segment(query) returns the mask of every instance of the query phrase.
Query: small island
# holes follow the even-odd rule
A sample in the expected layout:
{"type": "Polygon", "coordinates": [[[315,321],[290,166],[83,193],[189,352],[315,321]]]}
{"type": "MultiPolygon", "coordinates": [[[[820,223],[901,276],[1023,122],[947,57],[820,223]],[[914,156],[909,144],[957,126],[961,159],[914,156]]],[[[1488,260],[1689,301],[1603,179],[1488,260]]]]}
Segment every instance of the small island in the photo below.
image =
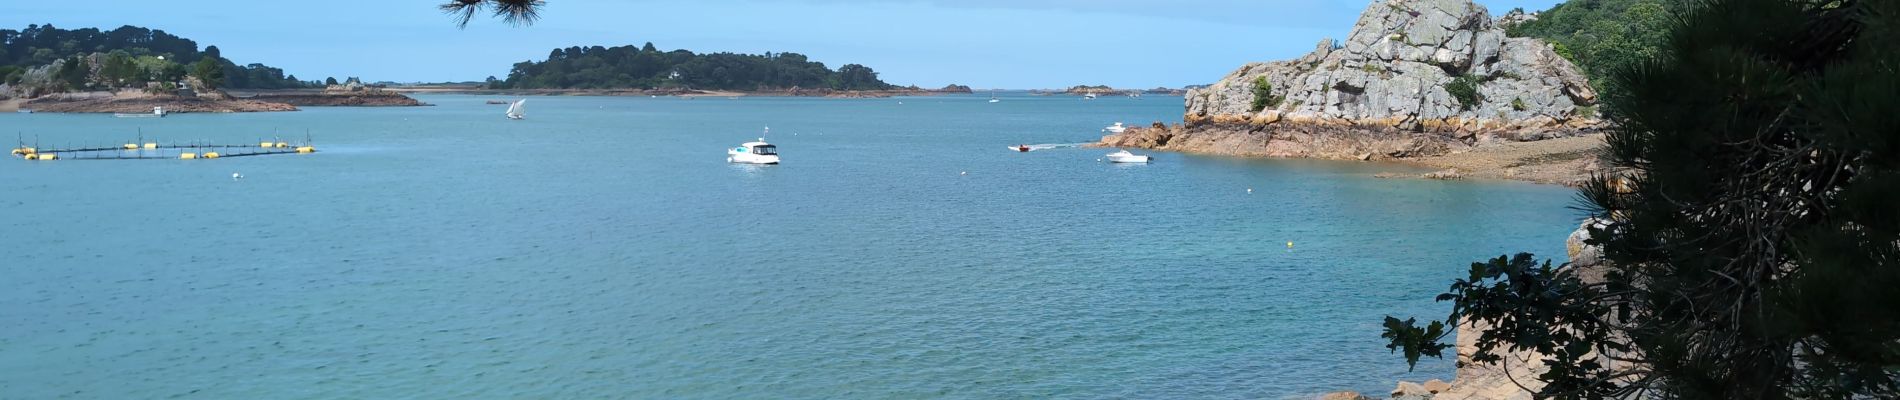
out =
{"type": "Polygon", "coordinates": [[[643,46],[589,47],[578,46],[552,50],[546,60],[521,62],[514,65],[506,79],[490,77],[478,87],[444,88],[400,88],[401,91],[424,92],[573,95],[788,96],[842,98],[869,98],[942,93],[971,93],[970,87],[957,85],[935,90],[911,86],[898,86],[884,82],[872,68],[858,64],[846,64],[834,70],[799,53],[744,54],[724,52],[703,54],[681,49],[662,51],[650,42],[643,46]]]}
{"type": "Polygon", "coordinates": [[[413,98],[377,85],[365,85],[356,78],[351,78],[346,82],[330,85],[320,90],[288,90],[268,91],[256,93],[247,98],[251,100],[289,104],[295,106],[336,106],[359,107],[424,106],[425,104],[413,98]]]}

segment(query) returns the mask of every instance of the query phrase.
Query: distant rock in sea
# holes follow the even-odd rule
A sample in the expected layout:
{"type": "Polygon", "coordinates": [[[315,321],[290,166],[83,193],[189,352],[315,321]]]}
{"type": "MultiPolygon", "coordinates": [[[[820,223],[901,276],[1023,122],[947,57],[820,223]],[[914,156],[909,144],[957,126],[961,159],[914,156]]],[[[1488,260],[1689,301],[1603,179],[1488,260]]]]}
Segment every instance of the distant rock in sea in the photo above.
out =
{"type": "Polygon", "coordinates": [[[972,88],[968,86],[955,84],[951,84],[941,89],[934,90],[933,92],[942,93],[972,93],[974,92],[972,88]]]}
{"type": "Polygon", "coordinates": [[[1103,145],[1238,155],[1354,159],[1370,154],[1383,158],[1399,158],[1443,153],[1457,148],[1495,141],[1523,141],[1574,135],[1595,129],[1597,95],[1579,69],[1536,38],[1508,38],[1484,8],[1467,0],[1381,0],[1367,7],[1345,41],[1321,40],[1313,52],[1295,60],[1247,64],[1208,87],[1189,91],[1182,125],[1152,129],[1137,129],[1103,138],[1103,145]]]}

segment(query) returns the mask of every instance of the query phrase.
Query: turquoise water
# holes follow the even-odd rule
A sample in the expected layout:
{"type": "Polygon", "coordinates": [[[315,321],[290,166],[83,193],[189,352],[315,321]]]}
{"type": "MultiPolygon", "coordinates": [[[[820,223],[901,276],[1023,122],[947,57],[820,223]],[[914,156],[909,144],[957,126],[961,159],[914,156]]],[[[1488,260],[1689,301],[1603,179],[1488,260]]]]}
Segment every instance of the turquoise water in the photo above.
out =
{"type": "Polygon", "coordinates": [[[1449,305],[1430,301],[1473,260],[1521,250],[1560,257],[1575,217],[1566,188],[1513,183],[1373,179],[1377,164],[1201,157],[1162,153],[1152,165],[1101,164],[1103,149],[1063,148],[1022,154],[1004,149],[1014,144],[1093,142],[1107,123],[1179,119],[1180,98],[1011,97],[996,105],[979,96],[861,100],[808,99],[531,98],[525,121],[508,121],[482,96],[421,96],[436,108],[310,108],[303,112],[126,119],[92,115],[0,115],[0,129],[51,144],[122,144],[142,131],[146,138],[252,143],[260,137],[315,138],[321,154],[204,160],[0,162],[0,254],[0,398],[1286,398],[1346,389],[1382,394],[1398,379],[1450,378],[1450,361],[1427,361],[1413,373],[1382,345],[1378,323],[1385,314],[1442,317],[1449,305]],[[786,164],[762,167],[727,165],[723,150],[753,138],[768,124],[786,164]]]}

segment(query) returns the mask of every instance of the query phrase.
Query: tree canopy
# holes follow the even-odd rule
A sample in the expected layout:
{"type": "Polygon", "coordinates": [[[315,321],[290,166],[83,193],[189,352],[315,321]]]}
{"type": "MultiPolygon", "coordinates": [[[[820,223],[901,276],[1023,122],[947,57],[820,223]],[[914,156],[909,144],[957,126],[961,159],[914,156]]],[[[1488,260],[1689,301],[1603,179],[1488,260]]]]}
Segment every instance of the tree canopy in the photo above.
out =
{"type": "Polygon", "coordinates": [[[1617,92],[1606,78],[1617,68],[1637,61],[1655,57],[1662,50],[1664,33],[1669,29],[1669,15],[1685,7],[1684,0],[1570,0],[1538,13],[1536,19],[1507,26],[1507,35],[1515,37],[1535,37],[1552,44],[1558,53],[1573,62],[1589,76],[1599,92],[1617,92]]]}
{"type": "Polygon", "coordinates": [[[599,46],[554,49],[545,61],[516,63],[505,80],[489,84],[495,88],[536,89],[556,88],[631,89],[677,88],[719,90],[766,90],[791,88],[853,90],[880,90],[894,88],[878,78],[878,73],[864,65],[848,64],[835,71],[798,53],[767,53],[763,55],[728,53],[697,54],[686,50],[661,51],[649,43],[641,47],[623,46],[607,48],[599,46]]]}
{"type": "Polygon", "coordinates": [[[228,80],[226,87],[242,89],[272,89],[304,87],[308,84],[285,76],[282,70],[261,64],[239,65],[224,59],[216,46],[210,46],[201,51],[197,42],[162,31],[133,26],[124,26],[108,31],[91,28],[68,30],[46,25],[30,25],[23,30],[0,29],[0,79],[7,79],[7,74],[53,63],[57,60],[67,60],[69,66],[84,65],[87,72],[71,89],[83,89],[96,85],[104,87],[136,87],[148,82],[172,82],[184,75],[184,66],[214,58],[228,80]]]}
{"type": "Polygon", "coordinates": [[[1425,327],[1388,317],[1386,337],[1412,361],[1421,356],[1442,356],[1446,326],[1480,322],[1476,362],[1497,363],[1496,350],[1535,351],[1546,356],[1540,397],[1705,399],[1900,398],[1900,286],[1900,115],[1900,2],[1855,0],[1709,0],[1683,10],[1666,27],[1659,53],[1612,69],[1608,79],[1621,90],[1605,100],[1617,108],[1604,159],[1610,169],[1579,192],[1598,222],[1588,229],[1591,244],[1602,248],[1602,266],[1552,268],[1526,254],[1477,263],[1439,299],[1454,302],[1448,324],[1435,322],[1425,327]]]}

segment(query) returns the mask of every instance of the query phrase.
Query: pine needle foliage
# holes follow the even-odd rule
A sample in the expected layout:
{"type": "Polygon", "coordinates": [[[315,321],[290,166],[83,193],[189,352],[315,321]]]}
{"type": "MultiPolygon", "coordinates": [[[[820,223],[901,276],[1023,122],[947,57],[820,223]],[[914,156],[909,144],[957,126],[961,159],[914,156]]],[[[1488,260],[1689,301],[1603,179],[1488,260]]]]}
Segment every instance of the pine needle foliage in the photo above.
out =
{"type": "MultiPolygon", "coordinates": [[[[1900,262],[1900,112],[1900,21],[1900,2],[1841,0],[1704,0],[1674,16],[1663,50],[1657,57],[1630,63],[1611,74],[1620,91],[1605,99],[1615,110],[1605,158],[1610,170],[1579,191],[1584,207],[1605,223],[1590,227],[1591,243],[1603,249],[1602,278],[1585,280],[1578,269],[1539,267],[1527,253],[1477,264],[1440,299],[1455,304],[1446,325],[1479,324],[1478,362],[1497,363],[1496,350],[1535,351],[1548,356],[1539,397],[1705,399],[1900,398],[1900,262]]],[[[1414,363],[1419,355],[1439,355],[1447,348],[1444,329],[1388,318],[1386,337],[1414,363]]]]}

